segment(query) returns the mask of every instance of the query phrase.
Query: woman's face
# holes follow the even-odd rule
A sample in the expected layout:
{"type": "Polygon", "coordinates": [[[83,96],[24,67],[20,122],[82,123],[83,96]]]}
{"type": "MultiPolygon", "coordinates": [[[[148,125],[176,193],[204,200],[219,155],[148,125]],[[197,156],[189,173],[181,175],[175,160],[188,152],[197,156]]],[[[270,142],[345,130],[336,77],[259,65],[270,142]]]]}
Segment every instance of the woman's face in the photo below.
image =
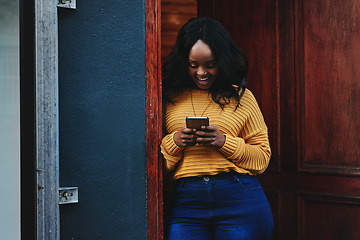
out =
{"type": "Polygon", "coordinates": [[[216,60],[214,55],[209,45],[202,41],[203,40],[198,40],[193,46],[190,51],[189,56],[189,74],[197,86],[201,89],[209,89],[213,84],[218,74],[218,68],[216,60]]]}

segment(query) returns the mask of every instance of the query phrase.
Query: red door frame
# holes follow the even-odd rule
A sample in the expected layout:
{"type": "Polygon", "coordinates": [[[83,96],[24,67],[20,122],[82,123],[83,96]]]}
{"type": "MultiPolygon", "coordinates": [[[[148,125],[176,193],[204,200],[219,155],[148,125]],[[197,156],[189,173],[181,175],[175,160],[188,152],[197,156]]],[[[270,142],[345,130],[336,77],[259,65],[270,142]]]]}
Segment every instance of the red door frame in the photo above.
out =
{"type": "Polygon", "coordinates": [[[158,240],[163,239],[163,199],[162,176],[162,161],[159,147],[162,136],[162,110],[161,87],[161,0],[146,0],[146,87],[146,140],[147,162],[147,226],[148,240],[158,240]]]}

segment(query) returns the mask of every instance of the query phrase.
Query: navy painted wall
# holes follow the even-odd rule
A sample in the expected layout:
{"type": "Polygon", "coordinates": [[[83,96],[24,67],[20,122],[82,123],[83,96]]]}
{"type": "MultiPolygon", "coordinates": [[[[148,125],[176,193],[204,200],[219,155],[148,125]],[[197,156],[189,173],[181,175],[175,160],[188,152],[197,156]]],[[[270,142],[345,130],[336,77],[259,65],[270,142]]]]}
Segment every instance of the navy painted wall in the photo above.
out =
{"type": "Polygon", "coordinates": [[[105,240],[126,239],[146,239],[146,168],[145,101],[146,84],[145,79],[145,0],[105,0],[103,1],[77,1],[77,10],[59,9],[59,41],[60,129],[60,186],[79,186],[79,203],[60,206],[61,222],[61,239],[78,239],[82,240],[101,239],[105,240]]]}

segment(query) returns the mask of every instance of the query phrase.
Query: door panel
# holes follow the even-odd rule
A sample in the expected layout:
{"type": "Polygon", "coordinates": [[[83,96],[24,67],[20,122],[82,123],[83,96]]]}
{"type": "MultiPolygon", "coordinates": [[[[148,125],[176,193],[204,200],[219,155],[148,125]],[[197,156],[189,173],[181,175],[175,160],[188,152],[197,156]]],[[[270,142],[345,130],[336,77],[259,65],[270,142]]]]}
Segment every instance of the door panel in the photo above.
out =
{"type": "Polygon", "coordinates": [[[270,165],[266,173],[259,176],[269,200],[275,220],[274,239],[356,239],[360,234],[358,228],[360,216],[359,200],[360,190],[360,168],[359,164],[360,152],[360,128],[358,122],[360,115],[360,85],[358,76],[360,75],[360,27],[360,3],[356,0],[344,2],[336,0],[317,1],[305,0],[281,1],[277,0],[243,1],[198,0],[198,10],[199,16],[213,17],[223,24],[240,48],[244,50],[249,59],[248,87],[253,91],[260,105],[269,129],[269,136],[273,154],[270,165]]]}
{"type": "Polygon", "coordinates": [[[197,0],[161,0],[161,50],[162,60],[163,62],[171,52],[175,44],[176,40],[177,34],[181,27],[191,18],[197,16],[197,0]]]}
{"type": "Polygon", "coordinates": [[[348,1],[343,4],[337,1],[324,1],[320,2],[307,0],[298,4],[296,22],[300,22],[296,35],[299,50],[297,54],[299,73],[298,77],[300,102],[301,119],[299,127],[301,156],[299,160],[299,167],[303,170],[307,171],[355,174],[359,175],[360,165],[358,161],[360,155],[359,147],[360,143],[360,126],[357,121],[360,117],[360,109],[356,103],[360,103],[360,84],[359,80],[360,68],[360,31],[359,27],[360,21],[360,2],[356,0],[348,1]]]}
{"type": "Polygon", "coordinates": [[[358,227],[360,224],[360,198],[351,196],[330,196],[323,194],[300,194],[298,199],[299,215],[299,234],[301,239],[311,240],[326,239],[358,239],[359,235],[358,227]]]}
{"type": "Polygon", "coordinates": [[[220,22],[226,24],[226,28],[236,43],[246,54],[249,62],[248,87],[254,92],[265,117],[269,130],[273,153],[273,158],[270,165],[271,170],[279,170],[280,164],[279,160],[280,154],[279,150],[280,136],[279,132],[280,122],[279,79],[279,63],[278,30],[278,14],[275,2],[274,0],[264,0],[262,1],[242,1],[241,4],[228,4],[222,1],[215,1],[216,17],[220,22]],[[256,18],[252,17],[256,14],[256,18]]]}

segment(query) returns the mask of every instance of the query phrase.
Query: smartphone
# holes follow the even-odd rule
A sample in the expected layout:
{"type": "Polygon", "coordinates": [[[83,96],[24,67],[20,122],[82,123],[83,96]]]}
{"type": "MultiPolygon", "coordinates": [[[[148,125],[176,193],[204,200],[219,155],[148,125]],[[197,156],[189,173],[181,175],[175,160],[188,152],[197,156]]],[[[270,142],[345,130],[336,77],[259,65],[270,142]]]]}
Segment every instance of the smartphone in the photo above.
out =
{"type": "Polygon", "coordinates": [[[207,117],[186,117],[186,126],[187,128],[196,129],[200,129],[202,125],[203,126],[209,126],[209,118],[207,117]]]}

